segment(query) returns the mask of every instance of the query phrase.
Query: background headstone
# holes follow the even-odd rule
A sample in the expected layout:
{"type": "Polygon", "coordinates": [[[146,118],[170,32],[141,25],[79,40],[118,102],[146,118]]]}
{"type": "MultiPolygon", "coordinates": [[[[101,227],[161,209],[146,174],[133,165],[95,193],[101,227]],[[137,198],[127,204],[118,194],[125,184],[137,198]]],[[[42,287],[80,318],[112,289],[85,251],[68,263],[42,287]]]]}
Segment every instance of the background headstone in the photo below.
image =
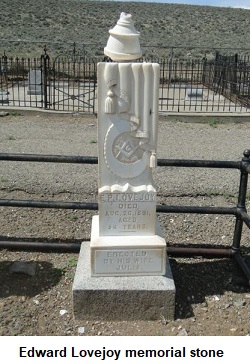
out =
{"type": "Polygon", "coordinates": [[[186,99],[203,99],[203,89],[201,88],[190,88],[186,89],[186,99]]]}
{"type": "Polygon", "coordinates": [[[43,95],[42,75],[42,71],[40,70],[30,70],[28,74],[28,89],[27,94],[30,95],[43,95]]]}

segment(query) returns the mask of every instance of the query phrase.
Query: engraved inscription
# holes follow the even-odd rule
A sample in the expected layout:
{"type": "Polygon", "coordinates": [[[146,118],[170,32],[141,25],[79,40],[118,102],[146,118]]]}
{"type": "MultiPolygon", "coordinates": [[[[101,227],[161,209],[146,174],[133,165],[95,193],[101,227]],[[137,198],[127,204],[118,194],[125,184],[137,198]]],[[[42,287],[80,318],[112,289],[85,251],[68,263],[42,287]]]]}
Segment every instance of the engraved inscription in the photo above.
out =
{"type": "Polygon", "coordinates": [[[139,193],[104,193],[100,194],[99,212],[101,217],[100,222],[101,232],[113,235],[119,234],[126,235],[134,233],[143,233],[145,236],[148,232],[151,235],[155,234],[154,225],[156,214],[156,205],[155,201],[156,197],[155,193],[151,192],[141,192],[139,193]]]}
{"type": "Polygon", "coordinates": [[[139,193],[104,193],[100,194],[100,198],[101,202],[137,202],[135,201],[144,202],[155,201],[156,199],[156,194],[154,193],[145,192],[141,192],[139,193]]]}
{"type": "Polygon", "coordinates": [[[120,274],[128,272],[131,273],[156,272],[161,270],[163,262],[164,256],[162,249],[158,248],[153,248],[152,249],[148,249],[112,250],[96,250],[95,253],[96,261],[99,263],[96,266],[97,273],[116,273],[120,274]]]}

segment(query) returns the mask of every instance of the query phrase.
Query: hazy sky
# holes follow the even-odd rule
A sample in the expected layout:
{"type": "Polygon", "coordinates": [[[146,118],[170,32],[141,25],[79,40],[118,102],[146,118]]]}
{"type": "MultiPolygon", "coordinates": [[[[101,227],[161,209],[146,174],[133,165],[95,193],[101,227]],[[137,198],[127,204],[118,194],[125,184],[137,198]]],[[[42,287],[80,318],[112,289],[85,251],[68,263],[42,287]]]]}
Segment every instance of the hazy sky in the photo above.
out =
{"type": "Polygon", "coordinates": [[[250,9],[250,0],[121,0],[124,1],[137,1],[152,2],[173,3],[187,4],[194,5],[206,5],[217,6],[232,7],[236,7],[241,8],[250,9]]]}

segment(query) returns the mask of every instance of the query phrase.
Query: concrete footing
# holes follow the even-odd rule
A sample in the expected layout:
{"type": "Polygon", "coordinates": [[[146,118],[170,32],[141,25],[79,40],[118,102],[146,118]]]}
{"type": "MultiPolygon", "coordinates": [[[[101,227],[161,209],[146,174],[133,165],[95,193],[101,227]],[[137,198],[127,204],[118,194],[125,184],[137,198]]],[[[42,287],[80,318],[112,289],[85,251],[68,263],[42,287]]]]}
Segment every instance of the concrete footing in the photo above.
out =
{"type": "Polygon", "coordinates": [[[89,242],[83,242],[81,248],[73,286],[73,297],[74,315],[76,320],[84,320],[88,319],[101,320],[157,320],[163,317],[167,320],[173,320],[175,309],[175,287],[168,258],[166,265],[166,274],[162,276],[105,277],[91,277],[90,254],[90,246],[89,242]]]}

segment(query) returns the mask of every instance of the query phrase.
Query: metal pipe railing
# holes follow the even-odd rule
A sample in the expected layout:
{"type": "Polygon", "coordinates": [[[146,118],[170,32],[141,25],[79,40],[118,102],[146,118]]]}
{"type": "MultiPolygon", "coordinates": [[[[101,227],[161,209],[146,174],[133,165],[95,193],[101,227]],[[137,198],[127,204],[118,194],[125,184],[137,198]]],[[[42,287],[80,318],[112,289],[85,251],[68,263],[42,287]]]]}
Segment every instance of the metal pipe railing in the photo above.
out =
{"type": "MultiPolygon", "coordinates": [[[[0,248],[4,248],[15,249],[46,251],[63,251],[79,253],[81,247],[81,243],[71,242],[60,242],[22,241],[0,240],[0,248]]],[[[200,256],[211,258],[217,257],[228,258],[233,256],[233,253],[230,247],[226,248],[211,248],[198,246],[196,247],[189,247],[169,246],[166,248],[168,256],[174,256],[178,257],[189,256],[191,257],[200,256]]]]}
{"type": "MultiPolygon", "coordinates": [[[[248,184],[248,173],[245,167],[247,165],[249,165],[250,161],[250,150],[245,150],[243,154],[245,155],[242,159],[242,163],[244,166],[244,168],[241,168],[240,182],[238,196],[238,200],[237,207],[238,211],[242,211],[240,212],[246,211],[246,200],[248,184]]],[[[240,247],[243,225],[243,221],[241,215],[242,214],[238,214],[236,220],[235,226],[234,233],[232,248],[237,251],[240,247]]]]}
{"type": "Polygon", "coordinates": [[[160,213],[179,213],[200,214],[214,214],[233,215],[237,216],[237,208],[235,207],[231,207],[201,206],[175,206],[161,205],[157,205],[156,211],[160,213]]]}
{"type": "MultiPolygon", "coordinates": [[[[34,162],[59,163],[87,164],[98,164],[98,158],[93,156],[77,156],[55,155],[32,154],[10,153],[0,153],[0,160],[5,161],[11,161],[34,162]]],[[[164,167],[162,166],[181,167],[185,167],[190,168],[194,167],[201,168],[212,168],[241,169],[242,161],[227,161],[205,160],[194,160],[172,159],[157,159],[157,166],[164,167]]]]}
{"type": "MultiPolygon", "coordinates": [[[[4,199],[0,199],[0,206],[7,207],[15,207],[38,208],[44,208],[67,209],[92,210],[98,210],[98,203],[89,202],[91,203],[75,202],[53,201],[31,200],[4,199]]],[[[202,214],[214,214],[233,215],[237,216],[237,208],[232,207],[221,207],[199,206],[175,206],[161,205],[157,205],[156,212],[163,213],[179,213],[202,214]]]]}
{"type": "Polygon", "coordinates": [[[57,155],[53,155],[33,154],[11,153],[0,153],[0,160],[5,161],[11,161],[32,162],[36,162],[57,163],[71,163],[80,164],[78,163],[85,164],[96,164],[98,163],[98,159],[97,157],[87,156],[75,156],[57,155]]]}
{"type": "MultiPolygon", "coordinates": [[[[248,173],[250,173],[250,150],[245,150],[242,161],[230,161],[196,160],[164,159],[158,159],[157,166],[173,167],[224,168],[238,169],[241,172],[237,207],[191,206],[179,206],[157,205],[156,211],[159,213],[180,213],[213,214],[232,215],[236,217],[233,242],[231,247],[226,248],[190,247],[191,246],[183,247],[178,246],[167,247],[167,251],[169,255],[178,256],[194,256],[217,257],[230,257],[235,259],[250,283],[250,269],[240,253],[240,246],[243,223],[250,229],[250,218],[246,210],[246,202],[248,182],[248,173]]],[[[53,155],[21,154],[9,153],[0,153],[0,160],[5,161],[39,162],[58,163],[97,164],[99,158],[90,156],[75,156],[53,155]]],[[[47,208],[66,209],[98,210],[98,203],[93,203],[54,201],[27,200],[7,199],[0,199],[0,206],[13,207],[47,208]]],[[[70,251],[79,252],[81,243],[55,242],[29,242],[20,241],[0,240],[0,248],[21,249],[34,249],[51,251],[56,250],[70,251]]]]}
{"type": "Polygon", "coordinates": [[[41,208],[67,209],[91,210],[98,210],[98,205],[99,204],[90,202],[91,203],[75,202],[53,201],[30,200],[26,200],[6,199],[0,199],[0,206],[8,207],[12,207],[41,208]]]}

